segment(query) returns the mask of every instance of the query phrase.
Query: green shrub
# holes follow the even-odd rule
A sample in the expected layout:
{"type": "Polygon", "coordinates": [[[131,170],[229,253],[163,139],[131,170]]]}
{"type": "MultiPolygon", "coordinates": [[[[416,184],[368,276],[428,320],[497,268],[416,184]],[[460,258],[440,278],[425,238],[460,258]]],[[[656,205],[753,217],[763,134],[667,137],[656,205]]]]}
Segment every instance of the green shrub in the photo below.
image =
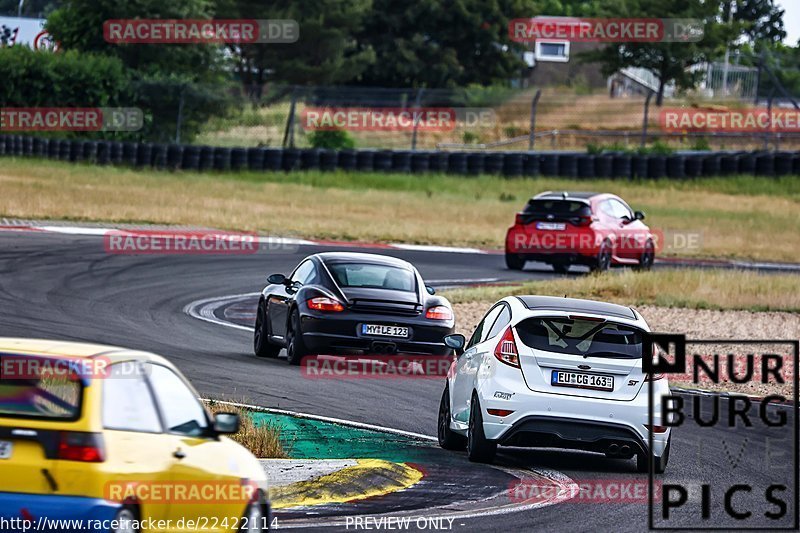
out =
{"type": "Polygon", "coordinates": [[[331,130],[315,130],[308,135],[308,140],[312,147],[317,148],[334,149],[338,150],[343,149],[350,149],[355,147],[355,142],[347,131],[338,129],[331,130]]]}

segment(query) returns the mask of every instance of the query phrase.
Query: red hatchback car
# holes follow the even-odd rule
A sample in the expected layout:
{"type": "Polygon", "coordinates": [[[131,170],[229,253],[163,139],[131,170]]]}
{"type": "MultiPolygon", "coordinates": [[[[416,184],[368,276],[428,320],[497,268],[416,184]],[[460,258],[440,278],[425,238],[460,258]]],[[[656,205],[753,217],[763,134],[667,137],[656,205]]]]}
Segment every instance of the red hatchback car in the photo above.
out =
{"type": "Polygon", "coordinates": [[[529,200],[523,211],[517,213],[514,225],[508,229],[505,248],[506,263],[509,269],[521,270],[529,259],[550,264],[556,272],[565,273],[572,264],[588,265],[592,271],[604,271],[613,265],[629,265],[648,270],[654,263],[656,238],[642,221],[646,216],[640,211],[634,211],[620,198],[614,194],[583,192],[556,192],[548,191],[535,196],[529,200]]]}

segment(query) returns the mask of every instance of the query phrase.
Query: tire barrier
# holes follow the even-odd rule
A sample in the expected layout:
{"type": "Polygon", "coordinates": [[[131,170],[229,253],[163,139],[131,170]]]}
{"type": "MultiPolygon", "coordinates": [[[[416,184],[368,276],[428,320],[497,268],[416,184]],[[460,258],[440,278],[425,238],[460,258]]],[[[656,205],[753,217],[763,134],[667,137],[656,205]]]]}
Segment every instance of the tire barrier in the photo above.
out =
{"type": "Polygon", "coordinates": [[[695,154],[685,156],[685,171],[686,177],[692,178],[696,178],[702,176],[703,156],[695,154]]]}
{"type": "Polygon", "coordinates": [[[632,157],[632,176],[635,178],[648,178],[648,162],[649,158],[645,155],[636,155],[632,157]]]}
{"type": "Polygon", "coordinates": [[[595,156],[591,154],[581,154],[576,157],[576,163],[577,177],[579,178],[586,179],[595,177],[595,156]]]}
{"type": "Polygon", "coordinates": [[[341,150],[338,154],[338,168],[342,170],[351,171],[357,169],[357,153],[355,150],[351,150],[341,150]]]}
{"type": "Polygon", "coordinates": [[[577,158],[576,154],[563,154],[559,156],[558,163],[558,176],[574,178],[578,176],[577,162],[577,158]]]}
{"type": "Polygon", "coordinates": [[[720,154],[711,154],[704,157],[702,161],[702,176],[716,176],[721,175],[721,160],[722,158],[720,154]]]}
{"type": "Polygon", "coordinates": [[[486,173],[491,174],[499,174],[502,172],[504,165],[504,153],[500,152],[492,152],[486,154],[484,162],[484,169],[486,173]]]}
{"type": "Polygon", "coordinates": [[[173,145],[175,144],[167,146],[166,163],[167,167],[171,170],[176,170],[180,168],[183,160],[184,151],[186,147],[179,145],[173,145]]]}
{"type": "Polygon", "coordinates": [[[467,174],[467,154],[462,152],[453,152],[449,154],[448,161],[448,165],[447,169],[449,173],[458,174],[467,174]]]}
{"type": "Polygon", "coordinates": [[[774,175],[779,176],[787,175],[792,173],[793,159],[793,154],[785,152],[779,152],[774,154],[774,175]]]}
{"type": "Polygon", "coordinates": [[[213,150],[213,169],[216,171],[225,171],[230,170],[231,166],[231,149],[223,147],[214,147],[213,150]]]}
{"type": "Polygon", "coordinates": [[[503,161],[503,166],[502,173],[506,176],[513,177],[522,176],[524,171],[524,167],[525,153],[511,152],[505,154],[503,161]]]}
{"type": "Polygon", "coordinates": [[[318,169],[320,164],[320,150],[313,148],[311,149],[304,149],[300,150],[300,168],[304,170],[309,170],[318,169]]]}
{"type": "Polygon", "coordinates": [[[336,150],[324,149],[320,151],[320,155],[319,166],[320,170],[329,172],[336,170],[338,164],[339,154],[336,150]]]}
{"type": "Polygon", "coordinates": [[[771,176],[775,175],[775,156],[771,153],[760,153],[755,158],[755,171],[756,175],[771,176]]]}
{"type": "Polygon", "coordinates": [[[739,163],[738,172],[742,174],[754,174],[756,169],[756,158],[754,153],[742,152],[739,156],[739,163]]]}
{"type": "MultiPolygon", "coordinates": [[[[289,151],[285,151],[280,149],[265,149],[264,158],[263,169],[269,171],[279,171],[283,169],[284,160],[290,160],[294,155],[290,154],[289,151]]],[[[293,165],[296,163],[296,159],[289,162],[293,165]]],[[[294,167],[290,167],[289,170],[290,170],[294,167]]]]}
{"type": "Polygon", "coordinates": [[[612,160],[612,177],[617,178],[631,178],[632,159],[630,155],[626,154],[614,154],[612,160]]]}
{"type": "Polygon", "coordinates": [[[287,149],[282,151],[281,158],[281,168],[285,171],[292,171],[300,168],[300,161],[301,153],[299,149],[287,149]]]}
{"type": "Polygon", "coordinates": [[[421,173],[428,172],[430,168],[430,153],[426,152],[413,152],[411,156],[411,168],[412,172],[417,173],[421,173]]]}
{"type": "Polygon", "coordinates": [[[685,156],[676,154],[665,157],[665,175],[671,178],[682,179],[686,177],[685,168],[685,156]]]}
{"type": "Polygon", "coordinates": [[[234,148],[169,144],[85,140],[51,139],[17,135],[0,135],[0,156],[51,158],[66,161],[82,161],[102,165],[124,165],[142,168],[199,171],[215,170],[288,171],[303,169],[426,173],[431,172],[475,175],[484,173],[509,177],[524,176],[559,176],[567,178],[672,178],[676,179],[745,174],[764,176],[800,175],[800,152],[691,152],[668,155],[648,154],[609,153],[596,155],[576,152],[465,152],[423,151],[297,149],[265,148],[234,148]]]}
{"type": "Polygon", "coordinates": [[[392,161],[393,157],[391,151],[386,150],[384,151],[377,151],[373,153],[373,167],[375,171],[385,172],[392,169],[392,161]]]}
{"type": "Polygon", "coordinates": [[[546,176],[557,176],[559,168],[559,154],[548,153],[540,154],[540,168],[539,168],[541,175],[546,176]]]}
{"type": "Polygon", "coordinates": [[[486,153],[467,153],[467,173],[470,175],[478,175],[484,173],[485,169],[485,163],[486,153]]]}
{"type": "Polygon", "coordinates": [[[96,163],[97,159],[98,141],[84,141],[82,148],[82,159],[87,162],[96,163]]]}
{"type": "MultiPolygon", "coordinates": [[[[391,170],[397,172],[407,173],[411,171],[411,156],[412,152],[406,151],[396,151],[390,154],[391,162],[391,170]]],[[[376,170],[378,169],[376,159],[376,170]]]]}
{"type": "Polygon", "coordinates": [[[720,157],[720,175],[728,175],[737,174],[739,171],[739,155],[735,154],[725,154],[720,157]]]}
{"type": "Polygon", "coordinates": [[[610,178],[613,173],[613,155],[606,154],[602,154],[595,157],[595,177],[602,178],[610,178]]]}
{"type": "Polygon", "coordinates": [[[168,146],[160,143],[152,144],[152,164],[154,168],[161,170],[167,168],[167,156],[168,146]]]}
{"type": "Polygon", "coordinates": [[[243,148],[232,148],[230,152],[230,169],[234,171],[244,170],[248,168],[248,157],[247,150],[243,148]]]}
{"type": "Polygon", "coordinates": [[[662,178],[667,175],[667,157],[659,155],[654,155],[649,157],[647,164],[647,174],[649,178],[657,179],[662,178]]]}

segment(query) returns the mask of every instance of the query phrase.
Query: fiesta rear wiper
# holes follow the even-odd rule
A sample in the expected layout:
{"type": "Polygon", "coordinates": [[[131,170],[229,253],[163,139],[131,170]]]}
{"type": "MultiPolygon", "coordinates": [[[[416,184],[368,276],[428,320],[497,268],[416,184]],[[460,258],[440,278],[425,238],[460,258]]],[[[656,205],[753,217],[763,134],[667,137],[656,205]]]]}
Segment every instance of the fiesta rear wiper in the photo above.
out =
{"type": "Polygon", "coordinates": [[[584,357],[599,357],[603,358],[626,359],[636,359],[640,357],[640,356],[633,355],[615,352],[610,352],[607,351],[603,352],[593,352],[584,354],[580,354],[584,357]]]}

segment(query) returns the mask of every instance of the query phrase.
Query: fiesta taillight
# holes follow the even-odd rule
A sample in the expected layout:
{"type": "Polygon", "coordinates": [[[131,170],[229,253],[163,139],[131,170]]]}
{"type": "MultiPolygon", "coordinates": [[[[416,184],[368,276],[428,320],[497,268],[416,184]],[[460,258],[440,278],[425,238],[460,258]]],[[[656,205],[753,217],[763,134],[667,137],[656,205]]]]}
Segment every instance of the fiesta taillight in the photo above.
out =
{"type": "Polygon", "coordinates": [[[344,311],[344,306],[338,301],[332,298],[324,297],[315,297],[307,300],[307,305],[309,309],[326,312],[339,312],[344,311]]]}
{"type": "Polygon", "coordinates": [[[519,356],[512,329],[508,327],[494,350],[494,354],[497,359],[507,365],[519,368],[519,356]]]}
{"type": "Polygon", "coordinates": [[[652,426],[652,431],[655,433],[665,433],[669,427],[665,426],[656,425],[650,426],[645,424],[644,426],[649,430],[652,426]]]}
{"type": "Polygon", "coordinates": [[[59,437],[57,456],[58,459],[83,462],[103,462],[105,458],[102,436],[97,433],[75,432],[60,432],[59,437]]]}
{"type": "Polygon", "coordinates": [[[446,306],[433,306],[428,309],[425,316],[427,319],[438,320],[453,320],[453,314],[450,308],[446,306]]]}

